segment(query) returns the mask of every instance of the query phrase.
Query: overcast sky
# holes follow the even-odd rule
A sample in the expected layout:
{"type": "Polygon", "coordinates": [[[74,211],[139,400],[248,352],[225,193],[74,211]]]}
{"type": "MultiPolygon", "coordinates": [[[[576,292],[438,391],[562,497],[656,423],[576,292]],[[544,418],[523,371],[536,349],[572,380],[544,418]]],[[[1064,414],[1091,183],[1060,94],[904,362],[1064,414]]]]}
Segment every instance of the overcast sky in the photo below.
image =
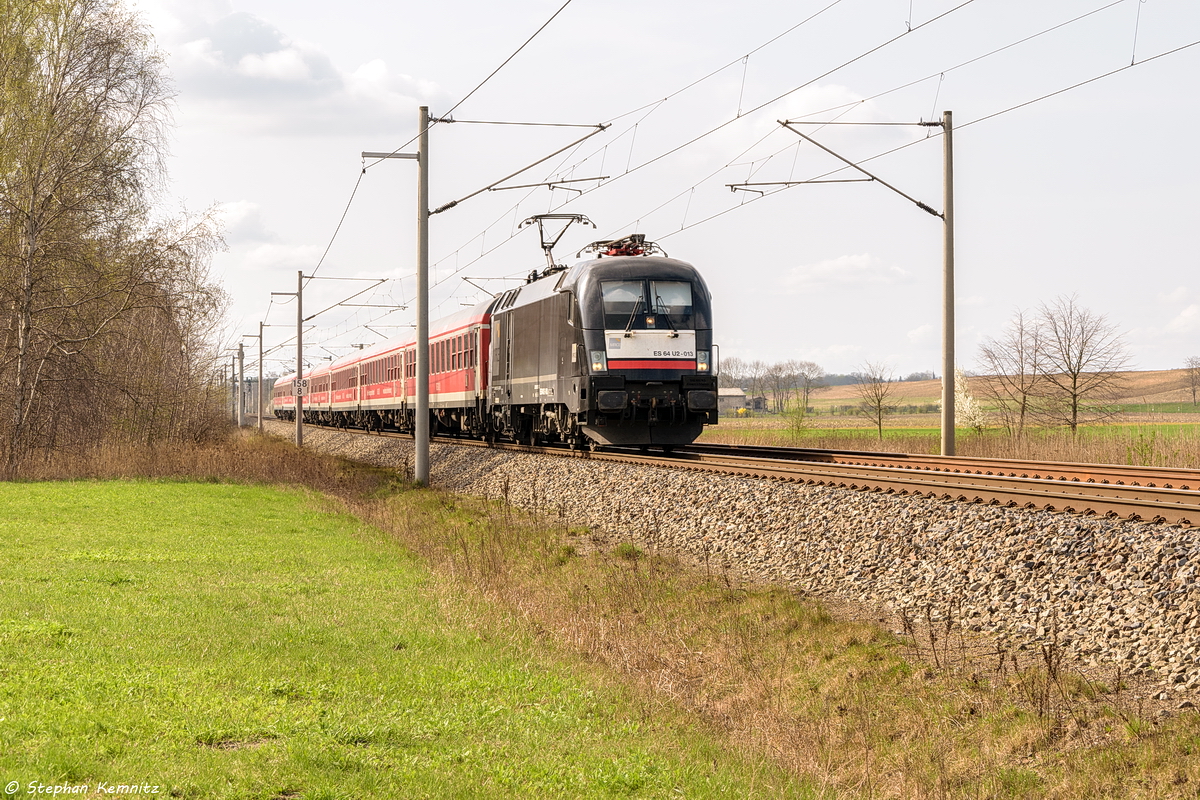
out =
{"type": "MultiPolygon", "coordinates": [[[[758,186],[766,195],[729,189],[729,184],[863,177],[777,123],[781,120],[914,123],[954,112],[958,363],[972,370],[981,337],[998,335],[1015,312],[1070,294],[1123,329],[1138,369],[1173,369],[1200,352],[1200,154],[1200,46],[1152,58],[1200,40],[1200,4],[1192,0],[766,0],[669,2],[573,0],[545,30],[453,114],[454,120],[586,124],[612,127],[504,185],[605,177],[572,185],[584,192],[542,188],[486,192],[431,219],[434,318],[487,296],[544,263],[535,231],[518,228],[523,218],[546,212],[586,214],[598,227],[568,230],[555,255],[564,263],[591,240],[639,231],[702,271],[714,296],[715,337],[724,357],[813,360],[830,372],[849,372],[866,360],[887,362],[898,374],[940,369],[942,222],[877,182],[758,186]],[[1113,75],[1029,105],[1022,104],[1113,71],[1113,75]]],[[[228,246],[214,265],[232,298],[231,334],[257,332],[257,322],[294,326],[295,308],[269,293],[294,291],[299,269],[321,278],[390,278],[376,290],[313,320],[314,358],[401,333],[413,320],[416,162],[392,160],[363,169],[362,151],[412,150],[419,105],[445,115],[556,12],[564,0],[460,0],[431,4],[270,0],[139,0],[178,86],[171,187],[179,205],[194,210],[221,207],[228,246]]],[[[575,141],[587,128],[437,125],[431,133],[431,204],[436,207],[469,194],[575,141]]],[[[839,125],[801,129],[917,201],[942,209],[942,138],[930,127],[839,125]]],[[[370,284],[318,279],[306,289],[305,311],[312,314],[370,284]]],[[[266,344],[282,342],[292,331],[271,327],[266,344]]]]}

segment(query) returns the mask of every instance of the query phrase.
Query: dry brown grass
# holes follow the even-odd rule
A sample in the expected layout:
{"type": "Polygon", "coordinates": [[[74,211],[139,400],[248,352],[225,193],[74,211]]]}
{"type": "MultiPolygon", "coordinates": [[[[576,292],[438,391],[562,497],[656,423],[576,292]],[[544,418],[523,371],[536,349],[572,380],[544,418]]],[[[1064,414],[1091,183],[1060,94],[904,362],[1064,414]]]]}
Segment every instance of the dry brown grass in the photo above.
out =
{"type": "Polygon", "coordinates": [[[404,483],[408,478],[392,472],[295,449],[287,443],[242,432],[230,434],[202,444],[162,446],[123,446],[91,449],[82,455],[56,453],[25,464],[18,479],[26,481],[138,479],[260,483],[310,488],[315,491],[346,499],[370,496],[404,483]]]}
{"type": "MultiPolygon", "coordinates": [[[[1121,394],[1118,401],[1122,403],[1159,403],[1192,402],[1186,370],[1131,371],[1121,374],[1121,394]]],[[[903,382],[896,383],[893,396],[901,403],[924,402],[936,402],[941,396],[941,380],[903,382]]],[[[812,405],[835,403],[840,404],[857,402],[858,396],[853,385],[830,386],[820,390],[812,397],[812,405]]]]}
{"type": "Polygon", "coordinates": [[[1200,740],[1200,717],[1187,713],[1162,722],[1115,681],[1105,687],[1052,659],[1000,657],[993,642],[972,639],[953,622],[904,622],[916,636],[898,636],[873,623],[838,620],[823,605],[782,589],[748,584],[714,558],[693,566],[645,549],[635,540],[572,527],[548,506],[541,515],[526,516],[497,498],[460,498],[433,491],[409,491],[397,476],[254,437],[240,437],[229,446],[171,451],[123,451],[84,462],[44,465],[39,477],[239,480],[303,486],[340,498],[338,505],[389,532],[425,558],[435,576],[430,585],[450,612],[474,623],[483,636],[504,636],[573,659],[591,679],[626,686],[640,698],[647,715],[682,709],[751,754],[768,756],[810,782],[815,797],[1194,797],[1200,781],[1200,762],[1191,755],[1200,740]]]}

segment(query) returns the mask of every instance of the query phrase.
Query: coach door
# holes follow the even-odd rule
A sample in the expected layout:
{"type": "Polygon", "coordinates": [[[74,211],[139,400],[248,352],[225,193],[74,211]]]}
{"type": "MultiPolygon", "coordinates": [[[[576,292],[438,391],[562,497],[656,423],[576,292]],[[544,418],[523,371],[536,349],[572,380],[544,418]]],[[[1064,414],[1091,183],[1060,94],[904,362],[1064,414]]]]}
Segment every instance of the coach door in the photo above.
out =
{"type": "Polygon", "coordinates": [[[512,313],[496,314],[492,317],[491,364],[492,402],[505,402],[510,393],[508,384],[511,378],[512,358],[512,313]]]}

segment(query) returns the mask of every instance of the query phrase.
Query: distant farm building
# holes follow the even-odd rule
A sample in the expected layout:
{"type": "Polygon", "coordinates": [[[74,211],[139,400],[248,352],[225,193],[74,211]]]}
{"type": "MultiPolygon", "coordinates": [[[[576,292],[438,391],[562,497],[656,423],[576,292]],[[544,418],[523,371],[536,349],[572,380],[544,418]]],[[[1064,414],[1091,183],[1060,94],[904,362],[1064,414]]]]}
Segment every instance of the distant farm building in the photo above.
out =
{"type": "Polygon", "coordinates": [[[719,413],[723,415],[730,414],[736,414],[739,410],[747,408],[747,398],[745,392],[739,388],[720,388],[718,391],[718,407],[719,413]]]}

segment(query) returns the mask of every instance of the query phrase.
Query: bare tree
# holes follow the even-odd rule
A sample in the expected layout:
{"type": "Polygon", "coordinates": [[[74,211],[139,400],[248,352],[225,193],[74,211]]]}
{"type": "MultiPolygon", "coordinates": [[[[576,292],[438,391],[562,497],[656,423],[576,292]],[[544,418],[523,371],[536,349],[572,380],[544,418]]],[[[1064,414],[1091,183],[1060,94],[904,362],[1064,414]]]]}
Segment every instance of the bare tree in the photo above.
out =
{"type": "Polygon", "coordinates": [[[824,380],[826,374],[823,368],[814,362],[801,360],[789,362],[789,371],[792,375],[795,388],[799,391],[802,411],[807,412],[812,393],[828,387],[824,380]]]}
{"type": "Polygon", "coordinates": [[[1041,379],[1040,331],[1037,323],[1019,309],[998,340],[990,337],[984,339],[980,347],[979,358],[984,374],[979,384],[982,395],[993,404],[1012,435],[1021,436],[1034,407],[1041,379]]]}
{"type": "Polygon", "coordinates": [[[760,360],[755,360],[745,364],[745,369],[744,378],[749,389],[752,405],[755,398],[760,397],[765,395],[765,382],[767,371],[767,365],[760,360]]]}
{"type": "Polygon", "coordinates": [[[1076,295],[1058,297],[1053,303],[1040,305],[1038,314],[1039,342],[1039,371],[1042,378],[1040,413],[1051,422],[1067,425],[1074,434],[1080,424],[1110,418],[1119,412],[1115,406],[1123,380],[1122,373],[1131,368],[1131,358],[1120,331],[1102,315],[1078,306],[1076,295]]]}
{"type": "Polygon", "coordinates": [[[746,366],[743,358],[734,356],[722,359],[718,376],[719,386],[723,388],[743,388],[744,377],[746,372],[746,366]]]}
{"type": "Polygon", "coordinates": [[[896,378],[888,364],[868,361],[863,363],[854,374],[857,380],[855,391],[860,401],[859,406],[868,417],[876,424],[879,440],[883,440],[882,429],[885,415],[891,411],[890,402],[894,394],[896,378]]]}
{"type": "Polygon", "coordinates": [[[1185,359],[1184,363],[1186,380],[1192,396],[1193,406],[1197,405],[1197,394],[1200,389],[1200,357],[1196,356],[1192,356],[1185,359]]]}
{"type": "Polygon", "coordinates": [[[776,413],[785,413],[793,383],[793,378],[790,368],[790,362],[777,362],[766,367],[764,380],[771,390],[773,408],[776,413]]]}
{"type": "Polygon", "coordinates": [[[991,401],[1011,432],[1019,436],[1032,417],[1050,424],[1065,425],[1075,432],[1080,424],[1107,419],[1118,413],[1116,402],[1122,382],[1122,373],[1131,368],[1130,356],[1119,330],[1102,315],[1081,307],[1073,296],[1059,296],[1053,303],[1041,305],[1034,316],[1019,310],[1000,339],[985,339],[981,346],[979,360],[985,374],[980,384],[985,397],[991,401]]]}

